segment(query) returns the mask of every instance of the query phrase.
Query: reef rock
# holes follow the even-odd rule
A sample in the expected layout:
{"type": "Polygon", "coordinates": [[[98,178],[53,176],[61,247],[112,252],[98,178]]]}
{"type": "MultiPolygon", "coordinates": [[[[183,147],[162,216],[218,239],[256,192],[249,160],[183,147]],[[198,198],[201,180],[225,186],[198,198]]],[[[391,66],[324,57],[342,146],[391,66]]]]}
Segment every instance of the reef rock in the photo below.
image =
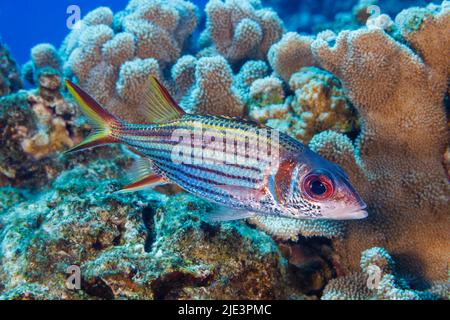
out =
{"type": "Polygon", "coordinates": [[[273,240],[262,232],[251,228],[242,222],[212,223],[205,222],[204,218],[213,206],[187,194],[168,197],[154,191],[129,194],[112,193],[122,184],[119,178],[127,160],[123,157],[116,157],[115,161],[100,160],[91,162],[88,166],[78,166],[60,175],[53,184],[51,189],[35,198],[29,198],[25,195],[18,196],[19,202],[0,213],[0,298],[31,299],[54,298],[74,299],[85,298],[111,299],[120,298],[143,299],[280,299],[304,297],[293,284],[288,262],[283,258],[273,240]],[[67,268],[72,265],[80,266],[81,273],[81,290],[66,289],[67,268]]]}
{"type": "Polygon", "coordinates": [[[23,87],[22,80],[15,61],[11,56],[8,49],[4,44],[0,42],[0,97],[17,91],[23,87]]]}
{"type": "MultiPolygon", "coordinates": [[[[83,153],[62,157],[60,153],[80,142],[88,134],[90,127],[80,113],[74,101],[62,91],[61,78],[58,68],[51,67],[48,59],[38,60],[33,59],[31,74],[38,85],[38,89],[24,90],[0,98],[0,151],[0,186],[12,185],[37,189],[44,187],[49,187],[49,183],[54,179],[64,170],[71,167],[77,163],[86,163],[91,155],[94,158],[105,156],[109,157],[118,154],[118,148],[110,149],[101,148],[83,153]]],[[[35,52],[52,52],[52,47],[45,46],[35,52]]],[[[37,54],[33,57],[42,55],[37,54]]]]}

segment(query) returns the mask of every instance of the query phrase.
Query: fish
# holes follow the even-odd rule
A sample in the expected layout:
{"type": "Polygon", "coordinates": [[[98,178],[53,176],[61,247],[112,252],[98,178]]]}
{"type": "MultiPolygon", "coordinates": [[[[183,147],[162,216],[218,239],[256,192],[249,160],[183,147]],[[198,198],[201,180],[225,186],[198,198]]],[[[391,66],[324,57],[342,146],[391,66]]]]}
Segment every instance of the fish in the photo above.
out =
{"type": "Polygon", "coordinates": [[[112,114],[81,88],[70,80],[66,80],[66,86],[91,124],[93,132],[83,141],[64,153],[74,152],[108,144],[123,144],[139,157],[131,171],[131,182],[117,192],[134,192],[173,182],[189,193],[214,203],[214,209],[208,216],[209,221],[227,221],[259,216],[274,216],[296,219],[319,219],[342,220],[362,219],[367,217],[366,205],[353,187],[346,172],[338,165],[325,159],[294,138],[267,126],[249,120],[233,117],[186,113],[170,95],[166,88],[154,77],[150,77],[146,91],[142,93],[143,124],[130,123],[112,114]]]}

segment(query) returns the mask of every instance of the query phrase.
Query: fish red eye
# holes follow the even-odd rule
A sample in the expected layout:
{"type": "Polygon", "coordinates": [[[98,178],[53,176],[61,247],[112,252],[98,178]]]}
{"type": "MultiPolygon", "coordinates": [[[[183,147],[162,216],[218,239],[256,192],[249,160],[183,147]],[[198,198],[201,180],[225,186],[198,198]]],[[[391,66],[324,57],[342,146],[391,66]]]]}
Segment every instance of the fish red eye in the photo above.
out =
{"type": "Polygon", "coordinates": [[[309,197],[313,200],[323,200],[328,198],[332,196],[334,191],[333,181],[325,174],[319,174],[315,173],[309,175],[304,178],[303,188],[307,195],[309,197]]]}

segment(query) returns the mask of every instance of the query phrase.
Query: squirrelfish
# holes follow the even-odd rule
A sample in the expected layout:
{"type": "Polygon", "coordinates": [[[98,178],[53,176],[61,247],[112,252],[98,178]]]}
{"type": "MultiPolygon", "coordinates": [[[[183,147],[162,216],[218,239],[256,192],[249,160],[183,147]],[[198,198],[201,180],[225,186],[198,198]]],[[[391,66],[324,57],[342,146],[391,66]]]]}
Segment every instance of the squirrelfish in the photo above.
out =
{"type": "Polygon", "coordinates": [[[93,131],[85,140],[68,151],[75,151],[106,144],[123,144],[140,157],[135,168],[133,181],[119,192],[130,192],[165,183],[175,183],[190,193],[218,204],[216,211],[209,216],[210,220],[234,220],[259,215],[279,216],[297,219],[359,219],[367,217],[366,205],[352,186],[347,175],[341,167],[323,158],[298,141],[269,127],[246,120],[221,116],[198,115],[186,113],[172,98],[156,78],[150,77],[148,91],[143,93],[143,107],[147,124],[137,124],[129,123],[111,114],[78,86],[70,81],[66,82],[68,88],[93,126],[93,131]]]}

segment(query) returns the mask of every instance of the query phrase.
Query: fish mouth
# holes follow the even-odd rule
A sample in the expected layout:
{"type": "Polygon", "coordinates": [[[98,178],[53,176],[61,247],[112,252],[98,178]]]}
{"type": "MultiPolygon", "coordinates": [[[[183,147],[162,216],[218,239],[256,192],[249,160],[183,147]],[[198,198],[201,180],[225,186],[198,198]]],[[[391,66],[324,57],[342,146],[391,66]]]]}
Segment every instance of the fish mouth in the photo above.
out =
{"type": "Polygon", "coordinates": [[[354,220],[363,219],[367,217],[368,216],[368,212],[366,210],[360,209],[361,210],[356,210],[349,213],[349,218],[346,219],[350,219],[354,220]]]}
{"type": "Polygon", "coordinates": [[[348,215],[349,217],[346,219],[353,220],[363,219],[366,218],[368,216],[368,212],[365,209],[368,207],[362,199],[359,199],[358,208],[354,210],[349,212],[348,215]]]}
{"type": "Polygon", "coordinates": [[[345,210],[345,209],[334,212],[330,215],[328,215],[329,220],[330,219],[337,220],[357,220],[366,218],[368,216],[368,212],[365,210],[367,207],[364,202],[362,205],[352,210],[345,210]]]}

